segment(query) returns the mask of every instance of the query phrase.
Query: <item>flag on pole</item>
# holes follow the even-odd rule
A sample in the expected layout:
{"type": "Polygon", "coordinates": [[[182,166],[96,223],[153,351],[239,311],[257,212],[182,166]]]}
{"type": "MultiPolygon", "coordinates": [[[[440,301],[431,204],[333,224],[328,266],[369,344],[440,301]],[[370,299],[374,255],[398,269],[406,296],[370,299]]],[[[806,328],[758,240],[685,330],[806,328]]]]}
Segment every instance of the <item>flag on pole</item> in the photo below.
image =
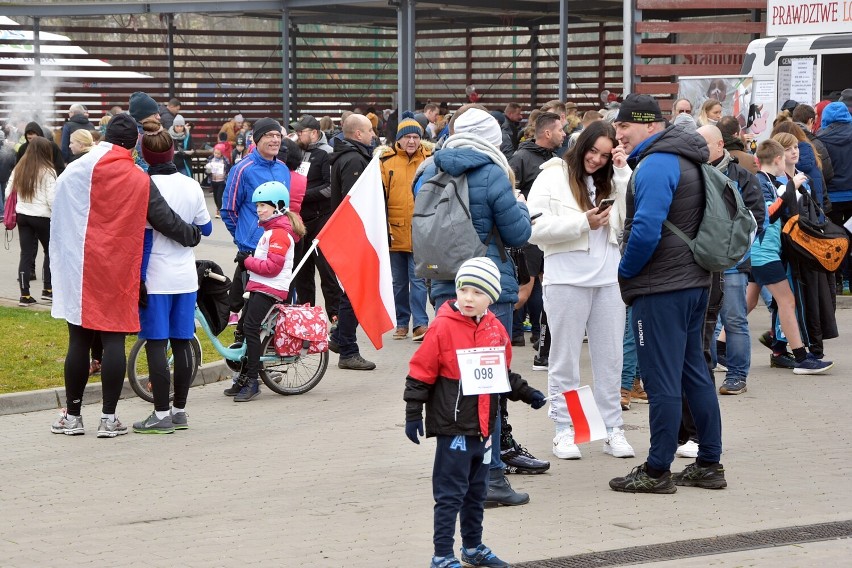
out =
{"type": "Polygon", "coordinates": [[[395,327],[395,309],[390,261],[384,194],[378,157],[374,157],[360,177],[317,236],[319,247],[338,278],[351,303],[357,319],[375,348],[380,349],[382,345],[382,334],[395,327]]]}
{"type": "Polygon", "coordinates": [[[606,438],[607,434],[606,427],[599,411],[590,387],[587,385],[575,390],[568,391],[563,393],[566,401],[568,412],[572,420],[574,431],[574,443],[578,444],[606,438]]]}

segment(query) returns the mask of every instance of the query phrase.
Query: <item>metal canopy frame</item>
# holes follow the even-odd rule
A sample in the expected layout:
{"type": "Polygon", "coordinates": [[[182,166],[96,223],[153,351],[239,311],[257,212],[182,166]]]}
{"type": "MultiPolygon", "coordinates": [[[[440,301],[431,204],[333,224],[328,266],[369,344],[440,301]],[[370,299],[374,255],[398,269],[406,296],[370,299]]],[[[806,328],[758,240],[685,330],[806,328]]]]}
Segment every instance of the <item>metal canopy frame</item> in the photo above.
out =
{"type": "MultiPolygon", "coordinates": [[[[169,15],[189,13],[210,14],[238,14],[251,17],[280,18],[282,31],[282,64],[284,69],[291,69],[290,26],[301,23],[322,24],[344,23],[397,29],[397,37],[414,38],[417,29],[433,29],[519,26],[534,29],[542,25],[559,24],[559,99],[565,100],[567,89],[567,27],[569,22],[592,21],[621,21],[625,5],[632,0],[600,0],[593,4],[572,0],[574,10],[569,10],[569,0],[333,0],[225,0],[217,3],[206,0],[167,0],[142,2],[70,2],[66,3],[2,2],[2,14],[8,17],[24,16],[32,19],[37,51],[39,20],[48,17],[79,18],[107,15],[156,14],[169,15]]],[[[414,109],[414,73],[415,63],[413,42],[398,45],[398,108],[414,109]]],[[[282,88],[284,94],[282,111],[285,118],[290,116],[291,73],[285,72],[282,88]]],[[[173,84],[173,69],[169,79],[173,84]]]]}

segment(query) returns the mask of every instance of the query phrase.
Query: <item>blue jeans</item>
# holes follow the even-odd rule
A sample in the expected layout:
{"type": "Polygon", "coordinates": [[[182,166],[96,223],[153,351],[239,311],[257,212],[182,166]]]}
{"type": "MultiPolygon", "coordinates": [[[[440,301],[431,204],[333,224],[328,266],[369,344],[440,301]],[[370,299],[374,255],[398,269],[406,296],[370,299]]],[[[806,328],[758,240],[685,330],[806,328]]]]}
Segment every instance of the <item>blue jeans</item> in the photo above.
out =
{"type": "MultiPolygon", "coordinates": [[[[490,468],[504,470],[504,465],[500,457],[500,450],[501,426],[500,409],[498,404],[495,426],[491,434],[492,446],[492,452],[490,468]]],[[[513,304],[510,302],[493,303],[488,309],[503,325],[509,336],[511,331],[513,312],[513,304]]],[[[441,295],[432,297],[436,312],[445,302],[455,299],[455,295],[441,295]]]]}
{"type": "Polygon", "coordinates": [[[685,393],[692,413],[700,442],[698,458],[709,463],[719,462],[722,450],[720,409],[715,385],[703,354],[703,337],[704,319],[708,304],[708,288],[691,288],[636,297],[632,305],[631,326],[636,337],[638,360],[643,373],[644,387],[649,399],[650,448],[647,464],[657,470],[668,471],[674,458],[682,416],[682,398],[685,393]]]}
{"type": "Polygon", "coordinates": [[[634,379],[640,375],[638,366],[638,362],[635,338],[630,324],[632,311],[632,306],[626,307],[626,314],[625,329],[623,343],[623,360],[621,380],[621,387],[632,391],[634,379]]]}
{"type": "Polygon", "coordinates": [[[428,326],[429,321],[426,311],[427,292],[424,279],[415,276],[413,254],[406,252],[390,252],[390,258],[396,314],[396,326],[408,328],[413,314],[413,327],[428,326]]]}
{"type": "MultiPolygon", "coordinates": [[[[725,273],[723,285],[724,294],[722,306],[720,312],[720,324],[725,327],[726,337],[726,353],[727,379],[734,379],[746,380],[750,369],[750,334],[747,316],[746,291],[749,276],[745,273],[725,273]]],[[[719,325],[715,336],[718,337],[719,325]]],[[[715,350],[711,345],[711,352],[715,350]]]]}

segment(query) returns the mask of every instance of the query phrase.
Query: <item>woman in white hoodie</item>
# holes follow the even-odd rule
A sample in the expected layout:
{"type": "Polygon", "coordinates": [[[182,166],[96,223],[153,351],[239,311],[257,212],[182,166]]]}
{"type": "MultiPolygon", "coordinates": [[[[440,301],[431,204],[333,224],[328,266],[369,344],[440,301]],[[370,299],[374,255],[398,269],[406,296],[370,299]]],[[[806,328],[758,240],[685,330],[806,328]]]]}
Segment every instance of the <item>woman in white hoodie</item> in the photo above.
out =
{"type": "MultiPolygon", "coordinates": [[[[554,395],[580,387],[580,358],[584,335],[587,334],[592,365],[595,399],[607,429],[604,451],[616,457],[634,457],[634,452],[624,436],[620,397],[625,307],[621,298],[617,274],[620,257],[618,241],[623,229],[625,216],[625,196],[631,171],[626,162],[627,156],[621,147],[616,147],[615,131],[609,123],[597,120],[582,131],[575,145],[563,158],[553,158],[545,162],[529,193],[528,204],[533,221],[531,242],[542,248],[544,255],[543,295],[552,341],[548,372],[549,394],[554,395]]],[[[574,432],[564,397],[558,396],[551,401],[550,416],[556,423],[553,452],[556,457],[563,459],[580,459],[582,454],[574,441],[574,432]]]]}
{"type": "Polygon", "coordinates": [[[57,175],[54,169],[52,146],[46,138],[36,136],[31,140],[27,149],[13,171],[6,186],[5,195],[7,199],[12,191],[17,191],[17,202],[16,206],[17,226],[20,238],[20,257],[18,275],[20,295],[19,306],[27,307],[37,303],[30,293],[30,275],[33,271],[39,241],[44,251],[42,300],[52,300],[52,288],[49,258],[50,222],[57,175]]]}

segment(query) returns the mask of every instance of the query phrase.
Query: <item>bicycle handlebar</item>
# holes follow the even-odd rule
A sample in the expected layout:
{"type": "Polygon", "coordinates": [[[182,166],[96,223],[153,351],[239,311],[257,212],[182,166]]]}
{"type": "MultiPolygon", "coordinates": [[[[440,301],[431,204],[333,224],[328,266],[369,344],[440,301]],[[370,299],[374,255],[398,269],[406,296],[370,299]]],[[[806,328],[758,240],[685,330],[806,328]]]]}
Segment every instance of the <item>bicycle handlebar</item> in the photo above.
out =
{"type": "Polygon", "coordinates": [[[211,271],[210,269],[206,269],[204,272],[204,277],[208,277],[221,282],[227,282],[228,278],[224,276],[211,271]]]}

